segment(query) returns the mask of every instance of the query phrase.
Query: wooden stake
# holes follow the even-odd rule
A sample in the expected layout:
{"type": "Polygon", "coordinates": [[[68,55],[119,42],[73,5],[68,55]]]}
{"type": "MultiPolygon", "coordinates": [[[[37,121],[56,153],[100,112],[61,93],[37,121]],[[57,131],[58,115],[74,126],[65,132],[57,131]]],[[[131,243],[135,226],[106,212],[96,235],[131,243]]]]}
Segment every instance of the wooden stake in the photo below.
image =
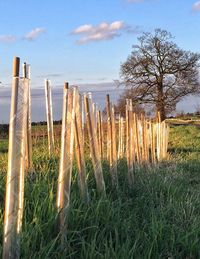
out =
{"type": "Polygon", "coordinates": [[[118,159],[121,159],[122,157],[122,138],[121,123],[121,116],[119,113],[118,128],[118,159]]]}
{"type": "Polygon", "coordinates": [[[117,168],[117,156],[116,139],[116,131],[115,114],[114,107],[112,104],[111,111],[111,122],[112,138],[112,151],[113,151],[112,153],[113,157],[112,159],[113,163],[112,167],[114,179],[114,184],[112,184],[116,187],[118,187],[118,183],[117,168]]]}
{"type": "Polygon", "coordinates": [[[17,125],[18,123],[22,124],[18,126],[19,128],[17,129],[20,134],[21,132],[21,135],[19,141],[21,144],[18,148],[20,147],[19,160],[20,165],[19,166],[19,200],[18,211],[17,232],[19,233],[21,232],[23,215],[24,205],[24,185],[26,164],[26,148],[28,132],[27,133],[28,127],[28,119],[27,121],[28,115],[28,108],[29,80],[24,78],[25,79],[21,79],[21,84],[19,89],[21,92],[18,96],[22,95],[21,96],[20,104],[18,101],[18,116],[19,122],[18,120],[17,125]]]}
{"type": "Polygon", "coordinates": [[[53,125],[52,108],[52,100],[50,84],[49,80],[45,80],[45,88],[46,106],[47,124],[48,138],[48,142],[49,154],[52,155],[54,151],[54,138],[53,125]]]}
{"type": "Polygon", "coordinates": [[[160,112],[158,112],[157,117],[157,149],[156,147],[157,155],[157,160],[160,161],[161,157],[161,148],[160,150],[161,146],[161,142],[160,144],[161,138],[161,124],[160,126],[161,121],[160,112]]]}
{"type": "Polygon", "coordinates": [[[82,139],[83,143],[83,148],[84,150],[85,142],[85,121],[84,106],[84,100],[82,94],[81,96],[81,109],[82,117],[81,118],[82,122],[81,120],[82,128],[82,135],[83,141],[82,139]]]}
{"type": "Polygon", "coordinates": [[[104,149],[103,140],[103,135],[102,120],[101,112],[99,109],[98,114],[98,118],[97,116],[98,124],[97,122],[98,128],[98,138],[99,146],[101,161],[103,158],[103,153],[104,149]]]}
{"type": "Polygon", "coordinates": [[[9,141],[8,164],[7,180],[6,189],[5,207],[4,224],[4,229],[3,252],[3,259],[12,258],[19,258],[19,246],[17,234],[17,224],[18,202],[18,186],[19,184],[18,173],[15,167],[15,149],[16,125],[17,101],[18,97],[19,73],[19,68],[20,60],[17,56],[13,61],[13,83],[12,87],[11,108],[10,114],[9,137],[9,141]],[[17,195],[17,198],[14,196],[17,195]]]}
{"type": "Polygon", "coordinates": [[[23,63],[23,77],[28,79],[28,104],[27,121],[27,128],[26,145],[26,169],[32,168],[32,141],[31,124],[31,99],[30,82],[30,65],[28,65],[25,63],[23,63]]]}
{"type": "Polygon", "coordinates": [[[132,99],[129,99],[129,105],[128,103],[129,109],[129,113],[130,127],[129,131],[130,135],[130,159],[132,160],[130,160],[132,167],[134,166],[135,162],[135,152],[136,154],[135,146],[135,142],[134,133],[133,126],[134,128],[133,117],[133,106],[132,99]]]}
{"type": "Polygon", "coordinates": [[[145,157],[145,161],[147,165],[149,162],[149,146],[148,131],[148,124],[145,117],[144,118],[144,143],[145,157]]]}
{"type": "Polygon", "coordinates": [[[31,80],[30,75],[30,65],[28,65],[28,72],[27,77],[28,75],[29,82],[28,87],[29,85],[28,92],[28,108],[27,125],[28,125],[27,128],[28,145],[28,150],[29,150],[28,154],[29,168],[32,168],[33,167],[32,156],[32,126],[31,122],[32,124],[31,117],[31,91],[30,78],[31,80]]]}
{"type": "Polygon", "coordinates": [[[78,168],[79,178],[79,184],[82,198],[85,203],[88,203],[89,201],[89,197],[87,184],[86,179],[86,171],[84,153],[83,141],[82,122],[82,116],[80,106],[81,108],[81,98],[77,91],[76,94],[76,99],[75,122],[75,138],[76,156],[78,168]]]}
{"type": "Polygon", "coordinates": [[[72,168],[73,162],[74,140],[74,132],[75,110],[75,91],[68,90],[68,84],[65,84],[64,88],[63,103],[62,127],[61,140],[61,152],[59,169],[58,186],[57,203],[57,207],[59,215],[59,226],[61,234],[61,239],[62,245],[64,244],[66,235],[67,221],[70,199],[70,190],[71,184],[72,168]]]}
{"type": "Polygon", "coordinates": [[[118,186],[117,173],[117,162],[116,147],[115,128],[115,122],[114,113],[113,115],[114,109],[112,112],[111,109],[111,105],[109,95],[107,95],[106,103],[107,115],[107,127],[108,145],[109,157],[110,173],[111,179],[111,183],[113,187],[117,187],[118,186]],[[113,135],[114,133],[114,137],[113,135]]]}
{"type": "Polygon", "coordinates": [[[130,103],[128,98],[126,101],[126,151],[127,157],[128,175],[128,180],[129,186],[132,186],[134,184],[134,180],[133,163],[131,149],[131,118],[130,103]]]}
{"type": "Polygon", "coordinates": [[[154,126],[152,122],[150,120],[149,126],[149,130],[150,146],[151,162],[153,164],[155,164],[155,141],[154,130],[154,126]]]}
{"type": "Polygon", "coordinates": [[[124,158],[125,142],[124,144],[125,132],[125,126],[124,119],[125,118],[121,117],[121,157],[124,158]]]}
{"type": "Polygon", "coordinates": [[[144,120],[144,116],[145,115],[141,114],[141,121],[142,135],[141,134],[142,142],[142,146],[141,144],[142,150],[141,148],[142,152],[142,161],[143,163],[146,162],[146,157],[145,142],[145,129],[144,120]]]}
{"type": "Polygon", "coordinates": [[[137,163],[139,164],[141,163],[141,159],[140,144],[140,140],[138,126],[138,119],[136,114],[134,112],[133,117],[134,133],[135,139],[136,153],[137,163]]]}
{"type": "Polygon", "coordinates": [[[101,162],[99,152],[98,154],[98,149],[96,148],[98,144],[97,135],[96,136],[94,121],[92,121],[91,109],[88,98],[88,96],[84,95],[84,100],[86,116],[86,121],[89,138],[90,146],[90,154],[91,154],[94,171],[96,181],[98,192],[103,194],[104,196],[105,194],[105,185],[103,175],[101,162]]]}
{"type": "Polygon", "coordinates": [[[16,57],[13,62],[13,82],[12,86],[11,109],[10,114],[9,137],[8,167],[6,187],[5,209],[4,222],[3,254],[3,259],[11,258],[12,259],[19,258],[20,254],[20,235],[21,231],[23,210],[24,198],[24,178],[25,156],[25,139],[27,127],[26,125],[27,121],[27,82],[24,78],[23,82],[19,80],[19,73],[20,59],[16,57]]]}
{"type": "MultiPolygon", "coordinates": [[[[112,133],[111,126],[112,128],[111,120],[111,116],[110,103],[110,99],[108,94],[106,97],[106,102],[107,118],[107,155],[109,162],[110,166],[112,163],[113,152],[112,149],[112,133]]],[[[111,179],[113,182],[112,178],[113,179],[111,174],[111,179]]]]}
{"type": "Polygon", "coordinates": [[[157,152],[156,140],[157,136],[157,123],[153,123],[152,127],[153,131],[152,140],[152,145],[153,159],[154,163],[156,163],[157,159],[157,154],[156,156],[157,152]]]}

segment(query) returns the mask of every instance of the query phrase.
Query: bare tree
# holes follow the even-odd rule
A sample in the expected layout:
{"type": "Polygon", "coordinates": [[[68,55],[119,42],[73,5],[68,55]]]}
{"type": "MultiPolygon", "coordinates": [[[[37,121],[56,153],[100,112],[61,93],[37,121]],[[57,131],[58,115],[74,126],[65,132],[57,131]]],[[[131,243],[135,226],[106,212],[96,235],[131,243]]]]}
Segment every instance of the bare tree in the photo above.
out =
{"type": "MultiPolygon", "coordinates": [[[[127,89],[119,96],[116,107],[115,108],[116,113],[120,114],[125,117],[126,111],[126,99],[133,99],[134,93],[134,89],[127,89]]],[[[133,105],[133,111],[137,114],[145,113],[144,107],[143,107],[144,105],[134,100],[133,105]]]]}
{"type": "Polygon", "coordinates": [[[178,47],[173,41],[173,37],[168,31],[157,29],[152,33],[143,33],[142,37],[138,37],[139,45],[133,45],[133,50],[126,62],[121,65],[121,76],[125,85],[130,89],[132,89],[132,100],[139,103],[148,103],[156,106],[156,110],[160,112],[162,121],[164,120],[167,113],[175,110],[177,103],[187,95],[194,95],[200,93],[199,72],[199,65],[200,55],[189,51],[185,51],[178,47]]]}

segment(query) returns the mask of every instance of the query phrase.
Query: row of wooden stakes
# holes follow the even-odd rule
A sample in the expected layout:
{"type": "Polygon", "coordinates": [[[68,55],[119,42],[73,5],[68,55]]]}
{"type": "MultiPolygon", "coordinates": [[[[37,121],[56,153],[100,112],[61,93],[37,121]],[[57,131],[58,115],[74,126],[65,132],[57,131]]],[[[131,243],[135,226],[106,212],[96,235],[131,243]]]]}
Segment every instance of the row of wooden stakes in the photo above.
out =
{"type": "MultiPolygon", "coordinates": [[[[89,203],[89,195],[87,183],[87,175],[85,161],[85,153],[86,147],[85,143],[89,143],[90,155],[92,161],[97,190],[101,195],[106,196],[106,191],[102,165],[102,161],[106,159],[109,163],[111,184],[113,189],[118,189],[118,159],[126,159],[128,168],[127,173],[128,183],[130,187],[134,186],[135,178],[135,168],[141,165],[149,166],[155,164],[161,160],[166,158],[167,154],[168,136],[169,130],[168,126],[165,122],[161,122],[159,116],[155,121],[147,120],[144,115],[138,116],[133,111],[133,105],[131,100],[127,100],[126,107],[126,114],[125,118],[115,114],[115,109],[110,100],[108,94],[106,100],[106,115],[103,120],[102,113],[92,101],[91,94],[87,94],[81,95],[76,87],[70,89],[68,83],[64,83],[63,102],[60,157],[58,179],[57,199],[56,204],[59,216],[59,221],[60,231],[64,241],[66,226],[66,217],[70,201],[70,192],[74,157],[76,157],[77,167],[81,197],[85,203],[89,203]]],[[[24,207],[24,181],[26,169],[33,167],[32,162],[31,116],[31,104],[29,68],[25,63],[23,67],[23,77],[19,78],[19,58],[14,58],[14,64],[9,135],[9,144],[8,167],[5,205],[4,228],[3,258],[19,258],[19,241],[22,224],[22,220],[24,207]]],[[[50,82],[45,80],[45,89],[48,139],[48,147],[50,155],[54,155],[54,136],[52,100],[50,82]]]]}

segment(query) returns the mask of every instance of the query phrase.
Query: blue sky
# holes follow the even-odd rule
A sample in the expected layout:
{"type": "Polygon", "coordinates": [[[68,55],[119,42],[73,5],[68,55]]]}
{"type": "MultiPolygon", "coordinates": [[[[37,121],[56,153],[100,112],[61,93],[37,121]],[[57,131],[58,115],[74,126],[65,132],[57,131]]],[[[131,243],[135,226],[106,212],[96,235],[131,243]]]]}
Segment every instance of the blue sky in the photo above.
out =
{"type": "Polygon", "coordinates": [[[53,85],[62,85],[64,81],[68,81],[72,84],[112,82],[115,79],[119,79],[120,64],[125,61],[131,50],[132,45],[137,42],[137,38],[142,31],[151,31],[158,27],[169,31],[175,36],[175,40],[178,45],[184,49],[193,51],[200,52],[200,1],[190,0],[96,0],[28,0],[0,0],[0,81],[2,81],[2,86],[7,86],[11,80],[13,56],[20,56],[21,60],[31,64],[33,88],[43,85],[43,80],[47,77],[51,80],[53,85]]]}

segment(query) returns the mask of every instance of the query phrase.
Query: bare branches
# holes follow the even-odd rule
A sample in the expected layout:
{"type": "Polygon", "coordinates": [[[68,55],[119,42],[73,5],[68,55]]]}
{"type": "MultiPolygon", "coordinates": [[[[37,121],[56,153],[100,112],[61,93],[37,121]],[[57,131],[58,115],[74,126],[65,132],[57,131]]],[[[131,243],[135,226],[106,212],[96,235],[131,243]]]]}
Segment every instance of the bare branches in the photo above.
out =
{"type": "Polygon", "coordinates": [[[173,36],[168,32],[157,28],[154,33],[145,33],[140,37],[138,38],[139,44],[133,46],[133,50],[126,62],[121,65],[121,76],[126,86],[132,89],[133,100],[154,103],[161,113],[161,118],[164,119],[167,107],[171,105],[174,109],[178,101],[179,101],[185,96],[189,94],[200,94],[200,89],[199,74],[198,69],[200,65],[199,61],[200,59],[200,54],[194,53],[180,49],[173,41],[173,36]]]}

